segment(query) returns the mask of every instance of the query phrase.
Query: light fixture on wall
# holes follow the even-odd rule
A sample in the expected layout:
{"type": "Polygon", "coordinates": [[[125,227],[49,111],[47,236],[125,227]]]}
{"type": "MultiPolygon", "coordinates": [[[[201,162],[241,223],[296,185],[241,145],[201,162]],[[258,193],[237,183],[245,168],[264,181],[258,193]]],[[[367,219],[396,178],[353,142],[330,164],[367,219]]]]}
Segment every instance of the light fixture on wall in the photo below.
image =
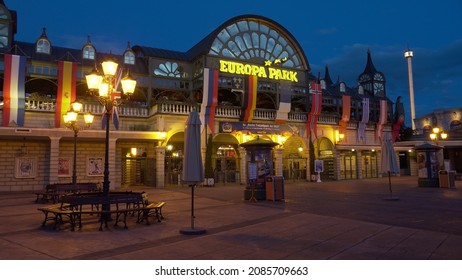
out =
{"type": "Polygon", "coordinates": [[[303,147],[300,145],[298,148],[298,152],[303,152],[303,147]]]}

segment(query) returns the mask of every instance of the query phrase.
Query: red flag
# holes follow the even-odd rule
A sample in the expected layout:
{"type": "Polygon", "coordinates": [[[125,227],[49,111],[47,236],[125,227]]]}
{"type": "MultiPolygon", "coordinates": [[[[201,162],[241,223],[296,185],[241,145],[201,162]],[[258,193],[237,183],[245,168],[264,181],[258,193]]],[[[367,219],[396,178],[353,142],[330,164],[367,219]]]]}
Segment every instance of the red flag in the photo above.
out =
{"type": "Polygon", "coordinates": [[[311,86],[310,92],[312,97],[311,106],[311,110],[308,116],[306,126],[307,139],[308,138],[313,131],[316,139],[317,137],[317,122],[322,109],[322,91],[321,84],[317,83],[312,83],[311,86]]]}

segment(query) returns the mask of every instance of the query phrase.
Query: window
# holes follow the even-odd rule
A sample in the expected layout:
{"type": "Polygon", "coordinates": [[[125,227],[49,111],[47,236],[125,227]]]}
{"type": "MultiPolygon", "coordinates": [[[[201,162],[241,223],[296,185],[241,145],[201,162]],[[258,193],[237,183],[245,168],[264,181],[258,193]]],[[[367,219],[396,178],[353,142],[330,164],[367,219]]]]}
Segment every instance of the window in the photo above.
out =
{"type": "Polygon", "coordinates": [[[244,60],[248,60],[257,58],[272,61],[285,59],[281,65],[285,67],[302,68],[298,54],[293,50],[295,49],[282,34],[261,22],[254,21],[250,20],[242,20],[236,23],[233,23],[221,30],[213,42],[208,54],[224,56],[244,60]]]}
{"type": "Polygon", "coordinates": [[[50,42],[46,39],[39,39],[36,44],[36,52],[39,53],[50,54],[50,42]]]}
{"type": "Polygon", "coordinates": [[[133,51],[126,51],[124,54],[124,63],[127,64],[134,65],[135,63],[135,55],[133,51]]]}
{"type": "Polygon", "coordinates": [[[94,60],[95,58],[95,48],[91,45],[85,45],[83,49],[83,58],[86,59],[94,60]]]}
{"type": "Polygon", "coordinates": [[[10,18],[9,11],[6,9],[0,9],[0,48],[8,47],[10,44],[10,18]]]}

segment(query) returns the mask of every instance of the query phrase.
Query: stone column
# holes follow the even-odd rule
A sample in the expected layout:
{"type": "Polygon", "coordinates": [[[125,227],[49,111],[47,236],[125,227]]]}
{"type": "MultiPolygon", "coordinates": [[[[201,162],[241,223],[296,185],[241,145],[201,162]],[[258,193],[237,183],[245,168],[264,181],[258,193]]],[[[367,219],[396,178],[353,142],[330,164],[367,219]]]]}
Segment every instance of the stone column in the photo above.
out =
{"type": "Polygon", "coordinates": [[[341,169],[340,156],[340,151],[338,150],[334,150],[334,156],[333,154],[334,160],[334,172],[335,172],[334,176],[335,180],[341,180],[341,172],[340,167],[341,169]]]}
{"type": "Polygon", "coordinates": [[[357,179],[363,179],[362,168],[363,165],[362,152],[361,150],[357,150],[356,156],[357,158],[356,164],[357,174],[357,179]]]}
{"type": "Polygon", "coordinates": [[[378,170],[378,177],[381,178],[383,177],[382,168],[382,152],[380,149],[380,152],[377,152],[377,156],[378,168],[377,166],[378,170]]]}
{"type": "Polygon", "coordinates": [[[275,171],[275,175],[278,176],[283,176],[283,153],[284,149],[282,148],[276,148],[274,149],[275,165],[274,167],[275,171]]]}
{"type": "Polygon", "coordinates": [[[165,152],[166,148],[163,146],[157,146],[155,147],[156,157],[156,183],[155,181],[156,188],[164,188],[165,186],[165,152]]]}
{"type": "Polygon", "coordinates": [[[110,187],[110,191],[121,187],[121,179],[120,172],[116,172],[117,161],[116,156],[116,145],[117,139],[110,138],[109,141],[109,145],[108,149],[109,153],[108,158],[109,156],[109,175],[110,187]]]}
{"type": "Polygon", "coordinates": [[[58,169],[60,149],[60,141],[61,137],[49,137],[50,139],[50,152],[49,173],[49,183],[51,184],[58,183],[58,169]]]}
{"type": "Polygon", "coordinates": [[[239,163],[240,179],[240,184],[245,185],[247,184],[247,172],[246,168],[247,168],[246,156],[246,152],[245,148],[241,147],[238,147],[239,151],[240,159],[239,157],[240,165],[239,163]]]}

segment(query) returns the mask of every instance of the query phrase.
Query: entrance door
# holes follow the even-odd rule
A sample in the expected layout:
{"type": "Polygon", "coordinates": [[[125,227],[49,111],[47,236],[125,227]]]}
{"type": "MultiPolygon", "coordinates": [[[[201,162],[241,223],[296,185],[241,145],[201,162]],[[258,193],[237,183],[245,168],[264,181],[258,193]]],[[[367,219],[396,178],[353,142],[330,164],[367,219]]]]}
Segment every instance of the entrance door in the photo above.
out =
{"type": "Polygon", "coordinates": [[[340,162],[341,178],[344,179],[356,179],[357,177],[356,166],[356,162],[357,158],[355,152],[342,152],[340,155],[340,162]]]}
{"type": "Polygon", "coordinates": [[[363,178],[377,178],[378,176],[378,166],[377,157],[375,152],[367,151],[363,151],[362,154],[362,172],[363,178]]]}

